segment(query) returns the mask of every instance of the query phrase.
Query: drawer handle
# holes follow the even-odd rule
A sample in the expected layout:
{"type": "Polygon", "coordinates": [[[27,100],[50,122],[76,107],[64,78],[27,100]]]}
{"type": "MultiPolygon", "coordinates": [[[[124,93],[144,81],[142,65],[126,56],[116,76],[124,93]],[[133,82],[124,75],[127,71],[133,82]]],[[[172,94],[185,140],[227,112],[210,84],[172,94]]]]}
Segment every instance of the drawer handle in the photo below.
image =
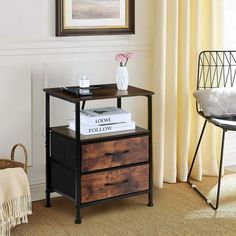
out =
{"type": "Polygon", "coordinates": [[[117,152],[109,153],[109,152],[104,154],[106,155],[107,156],[113,155],[112,156],[124,154],[129,152],[129,150],[125,150],[126,151],[117,152]]]}
{"type": "Polygon", "coordinates": [[[126,179],[122,181],[118,181],[110,183],[106,183],[105,186],[109,186],[123,184],[129,182],[129,181],[130,180],[126,179]]]}

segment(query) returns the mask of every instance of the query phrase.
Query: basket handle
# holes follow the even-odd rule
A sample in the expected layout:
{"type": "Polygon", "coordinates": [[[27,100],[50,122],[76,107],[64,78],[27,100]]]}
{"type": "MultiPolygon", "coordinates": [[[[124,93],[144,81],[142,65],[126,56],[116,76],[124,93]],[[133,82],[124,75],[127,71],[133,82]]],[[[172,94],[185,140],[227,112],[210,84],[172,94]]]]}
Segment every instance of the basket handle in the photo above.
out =
{"type": "Polygon", "coordinates": [[[17,144],[12,147],[11,154],[11,160],[13,160],[14,162],[15,156],[15,151],[18,146],[22,148],[24,152],[25,158],[24,169],[27,174],[27,162],[28,158],[27,151],[24,145],[20,143],[19,143],[17,144]]]}

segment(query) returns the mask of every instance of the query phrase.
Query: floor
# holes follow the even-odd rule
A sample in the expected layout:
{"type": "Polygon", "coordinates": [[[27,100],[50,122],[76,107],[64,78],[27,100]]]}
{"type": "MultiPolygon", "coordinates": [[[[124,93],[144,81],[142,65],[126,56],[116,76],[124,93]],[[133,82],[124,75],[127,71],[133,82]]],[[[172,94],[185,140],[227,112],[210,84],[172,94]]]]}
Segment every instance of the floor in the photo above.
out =
{"type": "MultiPolygon", "coordinates": [[[[33,215],[29,217],[29,224],[20,225],[12,230],[12,236],[81,236],[145,236],[194,235],[216,235],[236,236],[236,172],[227,171],[227,173],[222,179],[222,184],[220,206],[218,210],[214,211],[185,183],[169,184],[165,184],[164,189],[155,189],[154,193],[155,205],[151,208],[146,206],[147,200],[146,195],[120,200],[82,209],[82,224],[78,225],[74,224],[74,215],[75,211],[73,202],[63,197],[53,198],[53,208],[45,208],[43,200],[33,203],[33,215]]],[[[216,190],[216,178],[212,177],[206,177],[203,181],[197,184],[204,190],[212,199],[216,190]]]]}

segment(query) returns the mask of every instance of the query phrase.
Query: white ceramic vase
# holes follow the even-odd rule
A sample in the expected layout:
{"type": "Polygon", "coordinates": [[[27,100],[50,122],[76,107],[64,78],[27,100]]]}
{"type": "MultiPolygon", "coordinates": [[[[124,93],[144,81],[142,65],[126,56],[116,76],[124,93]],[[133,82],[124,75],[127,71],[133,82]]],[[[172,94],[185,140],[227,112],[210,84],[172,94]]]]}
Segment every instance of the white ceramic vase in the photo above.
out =
{"type": "Polygon", "coordinates": [[[121,66],[117,68],[116,75],[116,81],[118,90],[126,90],[128,89],[129,77],[127,67],[123,66],[121,66]]]}

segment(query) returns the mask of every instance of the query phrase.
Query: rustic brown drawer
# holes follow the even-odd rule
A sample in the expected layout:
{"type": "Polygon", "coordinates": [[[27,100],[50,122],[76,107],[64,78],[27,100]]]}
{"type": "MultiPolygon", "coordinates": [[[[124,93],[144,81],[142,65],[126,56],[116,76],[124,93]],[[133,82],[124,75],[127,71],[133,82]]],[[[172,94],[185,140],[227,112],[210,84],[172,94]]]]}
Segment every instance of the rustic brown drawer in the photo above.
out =
{"type": "Polygon", "coordinates": [[[138,137],[113,141],[97,143],[93,144],[87,144],[82,146],[82,171],[87,171],[96,170],[113,167],[125,165],[133,163],[137,163],[141,162],[148,161],[149,155],[149,136],[142,136],[138,137]]]}
{"type": "Polygon", "coordinates": [[[125,194],[146,190],[148,189],[149,177],[149,165],[147,164],[145,165],[135,166],[127,168],[119,169],[91,174],[83,175],[81,179],[82,184],[81,189],[81,202],[84,203],[108,198],[125,194]]]}

